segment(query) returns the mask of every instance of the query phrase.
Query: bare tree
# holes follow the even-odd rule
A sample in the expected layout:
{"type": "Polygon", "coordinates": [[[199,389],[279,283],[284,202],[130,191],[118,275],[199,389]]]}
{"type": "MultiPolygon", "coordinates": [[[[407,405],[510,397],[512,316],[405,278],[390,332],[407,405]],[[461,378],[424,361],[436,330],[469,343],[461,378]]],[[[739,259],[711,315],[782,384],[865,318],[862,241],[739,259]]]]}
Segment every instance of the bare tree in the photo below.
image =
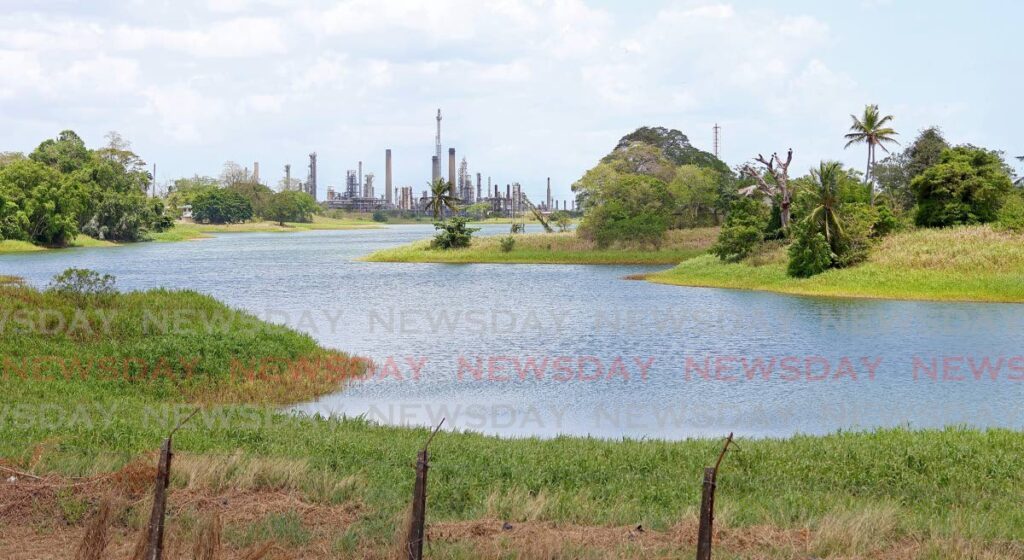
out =
{"type": "Polygon", "coordinates": [[[758,154],[756,161],[763,165],[769,176],[774,180],[774,184],[768,182],[762,173],[749,164],[744,165],[741,169],[743,176],[754,179],[756,184],[739,190],[741,195],[750,196],[759,193],[777,200],[780,206],[781,225],[785,229],[789,227],[791,211],[792,192],[788,184],[788,169],[792,161],[793,151],[789,148],[785,162],[775,153],[767,160],[762,154],[758,154]]]}

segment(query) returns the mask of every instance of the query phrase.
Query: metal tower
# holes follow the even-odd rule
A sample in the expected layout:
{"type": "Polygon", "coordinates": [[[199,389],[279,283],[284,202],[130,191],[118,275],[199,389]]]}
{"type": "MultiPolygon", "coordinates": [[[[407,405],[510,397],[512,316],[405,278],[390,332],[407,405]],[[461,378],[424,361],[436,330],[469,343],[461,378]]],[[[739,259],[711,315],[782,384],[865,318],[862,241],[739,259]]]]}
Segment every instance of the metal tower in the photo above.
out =
{"type": "Polygon", "coordinates": [[[716,158],[720,158],[720,134],[721,128],[716,122],[713,128],[714,137],[713,144],[713,151],[716,158]]]}

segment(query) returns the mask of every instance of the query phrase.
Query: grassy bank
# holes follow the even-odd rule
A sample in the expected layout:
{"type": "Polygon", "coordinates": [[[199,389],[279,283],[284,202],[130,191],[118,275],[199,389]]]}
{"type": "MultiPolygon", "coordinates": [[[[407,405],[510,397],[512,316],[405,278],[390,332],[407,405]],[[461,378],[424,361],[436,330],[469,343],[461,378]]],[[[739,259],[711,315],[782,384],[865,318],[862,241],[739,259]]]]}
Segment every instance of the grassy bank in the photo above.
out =
{"type": "Polygon", "coordinates": [[[580,238],[574,233],[545,233],[516,235],[514,248],[506,253],[500,246],[501,236],[474,237],[471,247],[455,250],[431,249],[429,240],[373,253],[363,260],[375,262],[491,263],[580,264],[675,264],[704,252],[715,240],[717,233],[715,228],[669,231],[660,249],[615,247],[604,249],[597,248],[593,243],[580,238]]]}
{"type": "MultiPolygon", "coordinates": [[[[26,241],[10,240],[0,240],[0,255],[5,254],[12,254],[32,252],[37,252],[49,250],[47,247],[36,245],[26,241]]],[[[109,241],[99,240],[83,235],[78,235],[69,247],[108,247],[117,246],[117,244],[109,241]]]]}
{"type": "MultiPolygon", "coordinates": [[[[191,558],[191,546],[212,514],[221,516],[224,546],[235,557],[273,540],[277,557],[330,558],[386,558],[402,529],[412,488],[415,453],[427,437],[426,430],[375,426],[362,421],[297,417],[267,405],[306,399],[338,387],[340,376],[309,364],[348,357],[321,349],[308,337],[229,309],[205,296],[187,292],[153,291],[94,299],[41,293],[26,286],[0,286],[0,317],[36,317],[48,323],[6,322],[0,344],[6,393],[0,416],[0,469],[17,480],[0,491],[0,557],[68,558],[102,499],[117,495],[110,550],[127,551],[146,520],[154,453],[169,428],[198,402],[206,408],[176,436],[169,527],[172,558],[191,558]],[[66,330],[54,328],[55,316],[46,309],[65,317],[66,330]],[[270,372],[252,366],[268,360],[277,365],[270,372]],[[158,377],[149,364],[166,363],[158,377]]],[[[1024,535],[1024,473],[1020,468],[1024,434],[1002,430],[951,430],[916,432],[899,430],[741,442],[725,461],[717,495],[720,558],[808,557],[849,558],[1016,558],[1024,535]]],[[[432,558],[618,558],[691,556],[702,468],[714,460],[720,441],[608,441],[586,438],[504,440],[466,433],[443,433],[432,442],[428,552],[432,558]]]]}
{"type": "Polygon", "coordinates": [[[677,285],[761,290],[803,295],[953,301],[1024,302],[1024,235],[995,231],[987,225],[946,229],[915,230],[890,236],[873,248],[867,261],[851,268],[832,270],[808,279],[796,279],[786,275],[787,256],[784,247],[774,246],[740,263],[724,263],[710,255],[691,259],[668,271],[647,275],[646,279],[656,282],[677,285]]]}
{"type": "Polygon", "coordinates": [[[359,220],[338,219],[316,216],[311,223],[286,222],[283,226],[277,222],[268,221],[250,222],[238,224],[200,224],[180,221],[175,223],[174,227],[164,232],[151,234],[152,239],[159,242],[178,241],[197,239],[208,237],[212,234],[233,233],[256,233],[267,232],[282,233],[317,230],[371,229],[381,227],[381,224],[359,220]]]}

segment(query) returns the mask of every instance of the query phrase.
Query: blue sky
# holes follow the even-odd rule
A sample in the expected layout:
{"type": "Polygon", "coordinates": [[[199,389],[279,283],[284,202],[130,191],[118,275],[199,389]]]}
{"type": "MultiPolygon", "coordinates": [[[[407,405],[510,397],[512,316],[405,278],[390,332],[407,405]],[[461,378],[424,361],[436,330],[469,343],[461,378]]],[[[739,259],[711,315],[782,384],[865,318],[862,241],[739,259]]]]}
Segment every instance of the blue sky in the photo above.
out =
{"type": "Polygon", "coordinates": [[[550,175],[557,198],[569,198],[569,185],[611,148],[620,136],[643,124],[682,129],[698,147],[711,150],[712,124],[723,125],[723,159],[734,166],[758,154],[793,148],[798,172],[823,159],[837,159],[863,169],[864,150],[842,148],[850,114],[869,102],[896,116],[895,126],[907,142],[924,126],[940,125],[950,140],[1024,154],[1024,122],[1020,109],[1024,67],[1017,33],[1024,18],[1022,3],[1009,1],[974,2],[887,0],[752,2],[564,0],[348,0],[337,2],[266,0],[91,1],[0,1],[0,150],[26,151],[65,128],[74,129],[95,146],[109,129],[121,132],[147,161],[157,163],[159,180],[195,174],[217,175],[227,159],[249,166],[259,160],[263,178],[273,185],[290,162],[295,176],[304,177],[306,153],[318,151],[320,183],[338,185],[359,160],[382,181],[385,147],[394,150],[396,184],[422,189],[429,176],[436,108],[445,111],[443,142],[468,159],[470,169],[503,184],[519,180],[536,200],[550,175]]]}

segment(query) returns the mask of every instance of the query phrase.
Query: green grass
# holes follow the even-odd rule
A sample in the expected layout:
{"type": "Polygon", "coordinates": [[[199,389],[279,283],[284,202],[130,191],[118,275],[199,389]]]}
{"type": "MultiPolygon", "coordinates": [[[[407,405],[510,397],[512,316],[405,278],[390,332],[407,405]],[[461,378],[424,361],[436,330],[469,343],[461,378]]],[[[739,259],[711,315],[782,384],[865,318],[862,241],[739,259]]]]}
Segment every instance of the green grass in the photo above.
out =
{"type": "Polygon", "coordinates": [[[431,249],[429,240],[376,252],[363,259],[372,262],[490,263],[547,264],[675,264],[704,252],[713,242],[718,231],[714,228],[669,231],[660,249],[646,248],[627,248],[615,247],[600,249],[573,233],[544,233],[515,235],[515,247],[509,252],[502,251],[500,244],[501,236],[476,237],[469,248],[450,250],[431,249]]]}
{"type": "MultiPolygon", "coordinates": [[[[0,255],[5,254],[12,254],[52,250],[50,248],[33,244],[27,241],[11,240],[0,240],[0,255]]],[[[118,246],[114,242],[102,240],[98,240],[88,236],[79,234],[68,247],[109,247],[118,246]]]]}
{"type": "Polygon", "coordinates": [[[164,232],[155,233],[150,236],[154,241],[163,242],[182,241],[210,237],[210,234],[225,233],[242,233],[275,232],[282,233],[302,231],[319,230],[371,229],[381,227],[381,224],[359,220],[329,218],[316,215],[311,223],[286,222],[283,226],[276,222],[269,221],[249,222],[238,224],[200,224],[180,221],[175,223],[174,227],[164,232]]]}
{"type": "MultiPolygon", "coordinates": [[[[0,317],[31,316],[45,308],[71,319],[77,311],[110,327],[46,334],[22,321],[5,323],[0,345],[5,400],[0,408],[0,460],[41,474],[86,475],[113,470],[157,449],[171,426],[200,402],[205,410],[175,436],[176,489],[189,484],[182,473],[206,477],[210,493],[233,484],[275,493],[294,488],[315,504],[358,503],[358,520],[346,529],[341,548],[389,546],[410,500],[416,452],[429,435],[425,429],[376,426],[358,419],[339,420],[291,415],[271,404],[312,398],[337,387],[337,380],[288,381],[292,376],[250,380],[231,375],[232,360],[255,361],[274,357],[287,364],[327,354],[307,336],[230,309],[208,297],[189,292],[153,291],[83,299],[11,285],[0,287],[0,317]],[[163,360],[169,364],[165,380],[125,379],[102,367],[74,369],[75,375],[26,376],[25,364],[129,358],[145,363],[163,360]],[[155,311],[171,311],[179,322],[173,332],[142,328],[155,311]],[[188,380],[177,360],[192,363],[188,380]]],[[[837,523],[854,532],[861,518],[883,508],[894,527],[884,538],[963,539],[992,544],[1024,539],[1024,469],[1024,434],[1006,430],[945,429],[916,432],[898,429],[773,440],[742,440],[725,461],[718,485],[719,520],[729,527],[823,528],[837,523]]],[[[636,526],[660,531],[692,517],[699,500],[703,468],[715,460],[721,441],[605,440],[579,437],[502,439],[475,434],[444,432],[432,442],[429,522],[487,519],[585,525],[636,526]]],[[[264,520],[226,532],[227,541],[241,545],[272,538],[287,546],[302,547],[312,537],[308,529],[286,512],[269,512],[264,520]]],[[[82,517],[80,504],[62,496],[60,506],[67,516],[82,517]]],[[[822,547],[852,547],[828,542],[822,547]]]]}
{"type": "Polygon", "coordinates": [[[802,295],[922,300],[1001,302],[1024,302],[1024,235],[995,231],[987,225],[946,229],[917,230],[891,235],[873,248],[867,261],[854,267],[832,270],[807,279],[792,278],[786,275],[786,256],[784,247],[776,247],[741,263],[724,263],[710,255],[690,259],[667,271],[646,275],[647,280],[666,284],[760,290],[802,295]]]}

